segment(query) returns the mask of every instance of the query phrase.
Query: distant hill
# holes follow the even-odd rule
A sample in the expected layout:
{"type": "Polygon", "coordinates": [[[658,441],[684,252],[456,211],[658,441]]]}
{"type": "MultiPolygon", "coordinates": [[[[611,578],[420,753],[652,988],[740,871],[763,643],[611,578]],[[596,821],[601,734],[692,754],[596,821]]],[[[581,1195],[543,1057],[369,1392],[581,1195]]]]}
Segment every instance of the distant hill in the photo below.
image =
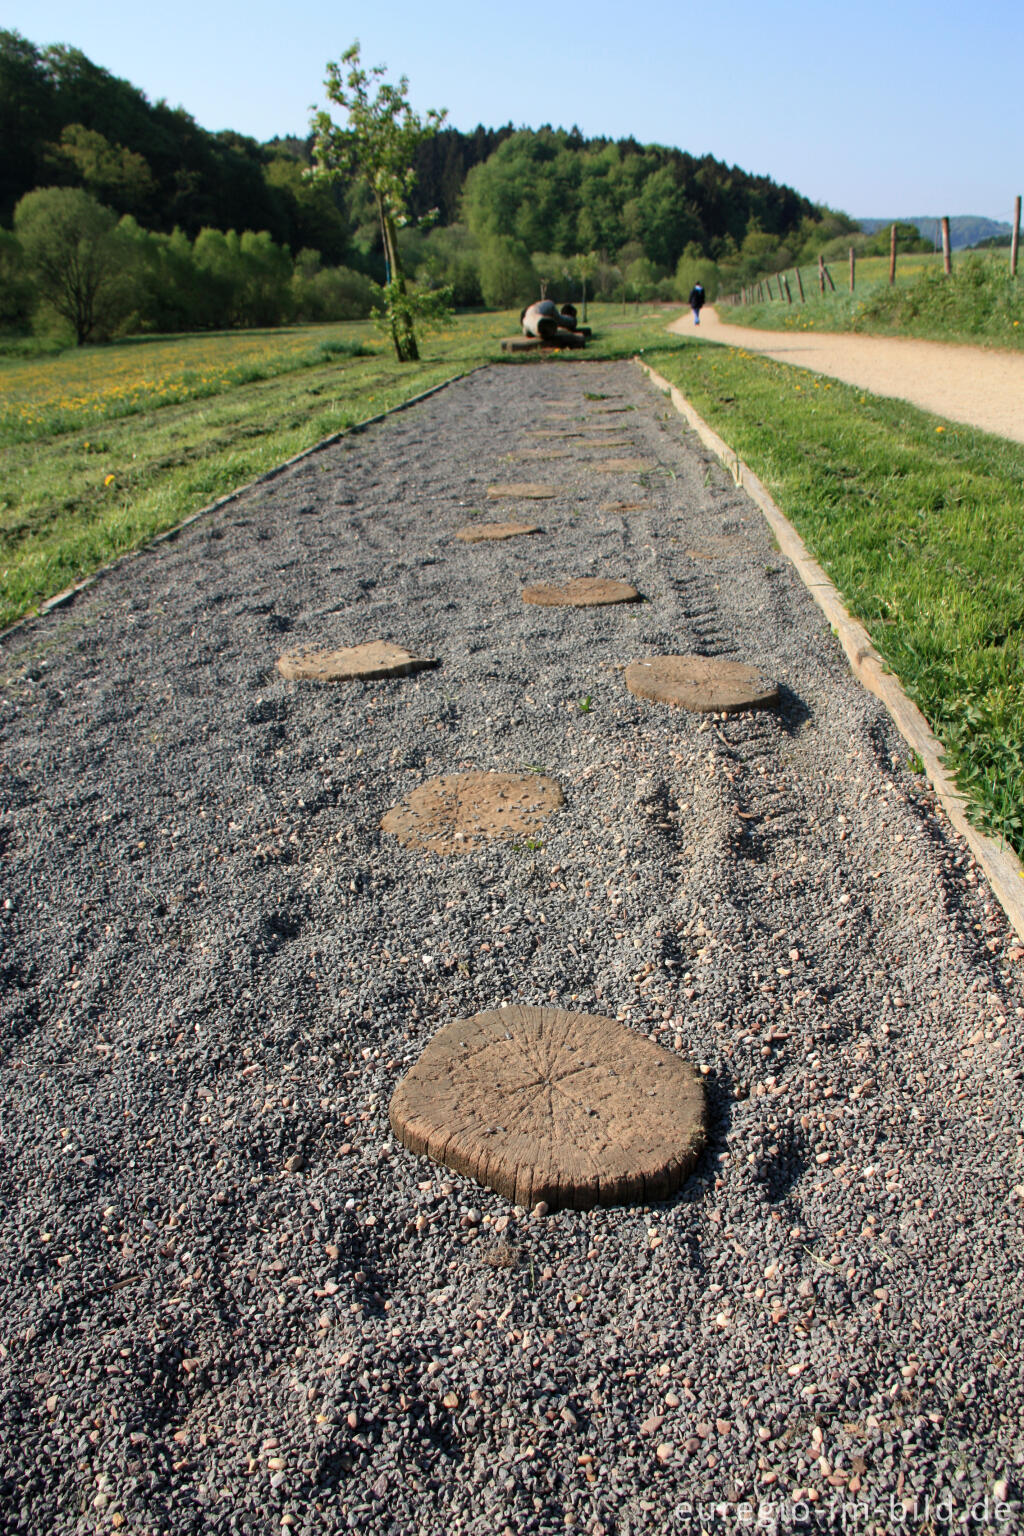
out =
{"type": "MultiPolygon", "coordinates": [[[[976,245],[979,241],[998,236],[1011,235],[1011,225],[1007,222],[996,221],[986,217],[963,215],[950,217],[950,231],[951,247],[955,250],[967,248],[976,245]]],[[[924,237],[933,240],[937,247],[941,249],[940,216],[898,216],[895,221],[914,225],[924,237]]],[[[894,222],[894,218],[862,218],[857,221],[865,233],[872,234],[894,222]]]]}

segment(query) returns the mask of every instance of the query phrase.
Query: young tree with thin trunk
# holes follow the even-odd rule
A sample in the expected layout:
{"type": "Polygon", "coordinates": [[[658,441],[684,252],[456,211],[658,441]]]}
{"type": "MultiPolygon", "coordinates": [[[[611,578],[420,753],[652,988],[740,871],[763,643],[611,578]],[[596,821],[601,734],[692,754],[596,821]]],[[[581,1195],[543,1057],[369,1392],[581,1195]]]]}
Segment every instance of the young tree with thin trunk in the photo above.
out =
{"type": "Polygon", "coordinates": [[[449,290],[415,294],[408,289],[402,268],[396,229],[404,222],[414,176],[413,163],[419,143],[438,132],[448,114],[430,109],[424,119],[412,111],[408,99],[408,79],[404,75],[396,85],[385,80],[386,69],[381,65],[366,71],[361,64],[358,41],[343,54],[340,63],[328,62],[325,84],[328,98],[348,112],[347,128],[337,126],[326,109],[314,114],[314,176],[328,181],[355,174],[367,183],[375,200],[385,257],[384,313],[399,361],[418,361],[419,355],[415,331],[416,322],[434,324],[448,313],[449,290]]]}

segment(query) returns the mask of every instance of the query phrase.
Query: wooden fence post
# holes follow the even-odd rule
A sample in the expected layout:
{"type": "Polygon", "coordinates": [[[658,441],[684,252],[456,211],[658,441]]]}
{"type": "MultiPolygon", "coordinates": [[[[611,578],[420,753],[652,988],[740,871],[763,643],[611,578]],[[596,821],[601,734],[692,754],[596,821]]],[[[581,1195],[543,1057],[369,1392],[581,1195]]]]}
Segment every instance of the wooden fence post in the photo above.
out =
{"type": "Polygon", "coordinates": [[[1016,278],[1017,275],[1021,217],[1021,195],[1015,197],[1013,226],[1011,235],[1010,264],[1011,277],[1016,278]]]}
{"type": "Polygon", "coordinates": [[[784,275],[780,277],[780,282],[784,284],[786,297],[788,305],[792,305],[793,300],[788,279],[784,275]]]}
{"type": "Polygon", "coordinates": [[[836,292],[836,287],[827,264],[823,264],[824,275],[832,291],[836,292]]]}
{"type": "Polygon", "coordinates": [[[896,269],[896,261],[897,231],[895,221],[891,227],[890,248],[889,281],[890,286],[894,285],[896,269]]]}
{"type": "Polygon", "coordinates": [[[796,267],[795,272],[801,304],[806,302],[802,279],[799,267],[796,267]]]}
{"type": "Polygon", "coordinates": [[[945,276],[951,275],[952,266],[950,236],[950,226],[948,216],[943,216],[941,220],[941,233],[944,269],[945,276]]]}
{"type": "Polygon", "coordinates": [[[819,291],[821,295],[824,295],[825,289],[824,260],[823,256],[819,253],[818,262],[818,271],[819,291]]]}
{"type": "Polygon", "coordinates": [[[849,247],[849,288],[851,295],[855,290],[855,251],[853,247],[849,247]]]}

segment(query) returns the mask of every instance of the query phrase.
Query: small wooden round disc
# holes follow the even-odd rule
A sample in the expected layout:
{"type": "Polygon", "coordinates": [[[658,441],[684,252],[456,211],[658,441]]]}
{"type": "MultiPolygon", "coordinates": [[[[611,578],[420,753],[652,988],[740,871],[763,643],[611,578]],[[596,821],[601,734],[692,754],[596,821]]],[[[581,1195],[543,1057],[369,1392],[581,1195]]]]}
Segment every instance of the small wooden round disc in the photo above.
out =
{"type": "Polygon", "coordinates": [[[603,578],[575,578],[561,585],[546,583],[532,585],[523,589],[522,598],[528,604],[543,606],[596,606],[637,601],[640,595],[637,589],[627,582],[603,578]]]}
{"type": "Polygon", "coordinates": [[[695,711],[714,711],[733,712],[748,709],[777,706],[778,702],[778,686],[755,668],[731,660],[690,655],[656,657],[630,664],[625,671],[625,681],[630,691],[642,698],[695,711]]]}
{"type": "Polygon", "coordinates": [[[639,472],[652,469],[656,466],[651,461],[636,457],[619,457],[594,462],[592,467],[601,472],[616,473],[639,472]]]}
{"type": "Polygon", "coordinates": [[[493,499],[505,498],[524,499],[551,499],[557,494],[553,488],[541,484],[529,482],[511,482],[511,483],[492,485],[487,488],[487,496],[493,499]]]}
{"type": "Polygon", "coordinates": [[[486,772],[468,772],[434,778],[412,790],[402,803],[388,811],[381,821],[382,829],[397,836],[403,846],[444,855],[469,851],[486,841],[532,835],[551,812],[563,804],[562,790],[555,780],[545,775],[486,772]]]}
{"type": "Polygon", "coordinates": [[[564,459],[569,457],[568,450],[555,448],[537,447],[528,447],[515,450],[515,457],[521,459],[529,459],[545,461],[555,459],[564,459]]]}
{"type": "Polygon", "coordinates": [[[278,669],[286,678],[330,681],[356,679],[368,680],[407,675],[437,666],[436,659],[417,657],[402,647],[385,641],[372,641],[352,647],[326,651],[309,650],[287,653],[278,660],[278,669]]]}
{"type": "Polygon", "coordinates": [[[484,1012],[441,1028],[397,1088],[390,1104],[390,1121],[395,1134],[413,1153],[424,1154],[527,1208],[543,1200],[551,1210],[660,1200],[676,1191],[695,1167],[707,1139],[704,1089],[691,1064],[608,1017],[518,1005],[484,1012]]]}
{"type": "Polygon", "coordinates": [[[469,543],[488,541],[503,540],[522,535],[536,534],[542,532],[539,525],[514,522],[470,524],[462,527],[455,534],[455,539],[469,543]]]}

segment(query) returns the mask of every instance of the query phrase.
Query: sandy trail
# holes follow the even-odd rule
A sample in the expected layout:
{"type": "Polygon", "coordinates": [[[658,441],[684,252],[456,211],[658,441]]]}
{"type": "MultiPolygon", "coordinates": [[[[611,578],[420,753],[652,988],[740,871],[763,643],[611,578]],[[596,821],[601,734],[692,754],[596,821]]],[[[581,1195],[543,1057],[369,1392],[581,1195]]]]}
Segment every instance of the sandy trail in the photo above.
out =
{"type": "MultiPolygon", "coordinates": [[[[1024,442],[1024,354],[912,339],[863,336],[840,333],[774,332],[722,323],[712,305],[704,309],[698,333],[702,339],[748,349],[838,379],[880,395],[903,399],[945,417],[1018,442],[1024,442]]],[[[683,335],[694,331],[692,317],[687,313],[668,328],[683,335]]]]}

